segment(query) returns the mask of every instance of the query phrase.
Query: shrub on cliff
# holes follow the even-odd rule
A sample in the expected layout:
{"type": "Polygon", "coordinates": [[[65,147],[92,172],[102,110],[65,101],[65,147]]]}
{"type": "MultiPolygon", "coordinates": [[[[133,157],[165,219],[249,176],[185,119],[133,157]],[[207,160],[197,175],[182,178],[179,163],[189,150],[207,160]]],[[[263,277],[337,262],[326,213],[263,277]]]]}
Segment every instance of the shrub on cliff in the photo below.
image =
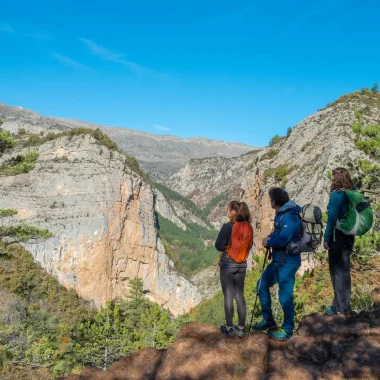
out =
{"type": "Polygon", "coordinates": [[[15,157],[10,159],[6,162],[0,167],[0,173],[8,176],[21,174],[26,173],[34,169],[39,156],[37,152],[33,151],[23,155],[19,155],[15,157]]]}
{"type": "MultiPolygon", "coordinates": [[[[11,135],[8,131],[5,131],[0,128],[0,156],[3,154],[6,149],[8,149],[12,148],[15,144],[15,142],[11,135]]],[[[1,126],[1,122],[0,124],[1,126]]]]}

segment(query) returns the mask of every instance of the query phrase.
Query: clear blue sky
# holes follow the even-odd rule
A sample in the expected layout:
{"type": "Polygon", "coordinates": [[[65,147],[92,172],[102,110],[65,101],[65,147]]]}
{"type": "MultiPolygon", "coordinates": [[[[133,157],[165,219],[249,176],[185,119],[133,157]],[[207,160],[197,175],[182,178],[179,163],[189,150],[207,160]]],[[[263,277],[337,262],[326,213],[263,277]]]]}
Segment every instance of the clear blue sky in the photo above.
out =
{"type": "Polygon", "coordinates": [[[32,109],[44,115],[73,118],[111,126],[121,126],[156,133],[164,133],[187,137],[199,136],[265,146],[274,134],[285,134],[286,129],[343,94],[380,82],[380,2],[373,0],[313,0],[280,0],[266,1],[220,0],[121,1],[107,0],[77,1],[70,0],[56,1],[2,0],[1,4],[0,25],[0,101],[32,109]]]}

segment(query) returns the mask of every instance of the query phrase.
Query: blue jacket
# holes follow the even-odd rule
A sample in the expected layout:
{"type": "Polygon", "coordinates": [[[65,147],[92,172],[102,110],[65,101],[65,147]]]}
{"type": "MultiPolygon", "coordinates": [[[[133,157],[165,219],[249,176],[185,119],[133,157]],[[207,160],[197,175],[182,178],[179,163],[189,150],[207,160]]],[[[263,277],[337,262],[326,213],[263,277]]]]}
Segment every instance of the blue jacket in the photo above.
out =
{"type": "Polygon", "coordinates": [[[279,209],[276,213],[274,221],[274,231],[269,235],[268,246],[272,248],[272,257],[273,261],[280,262],[286,259],[287,262],[292,262],[297,265],[300,265],[301,261],[301,255],[297,254],[285,255],[287,245],[292,242],[297,242],[301,239],[300,230],[300,220],[297,213],[301,212],[301,207],[294,202],[290,200],[279,209]]]}
{"type": "Polygon", "coordinates": [[[343,219],[345,215],[348,211],[348,201],[344,191],[337,191],[335,190],[331,193],[329,203],[327,207],[328,215],[328,219],[326,229],[324,235],[324,242],[329,242],[333,237],[333,235],[338,219],[343,219]]]}

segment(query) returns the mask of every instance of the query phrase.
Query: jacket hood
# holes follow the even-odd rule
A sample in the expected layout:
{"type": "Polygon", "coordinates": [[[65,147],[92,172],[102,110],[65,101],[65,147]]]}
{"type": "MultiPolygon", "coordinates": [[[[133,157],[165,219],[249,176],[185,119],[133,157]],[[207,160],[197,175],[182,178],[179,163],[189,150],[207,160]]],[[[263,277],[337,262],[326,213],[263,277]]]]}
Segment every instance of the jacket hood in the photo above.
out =
{"type": "Polygon", "coordinates": [[[282,206],[276,213],[276,215],[280,215],[286,213],[293,212],[298,213],[303,209],[293,201],[291,200],[290,200],[282,206]]]}

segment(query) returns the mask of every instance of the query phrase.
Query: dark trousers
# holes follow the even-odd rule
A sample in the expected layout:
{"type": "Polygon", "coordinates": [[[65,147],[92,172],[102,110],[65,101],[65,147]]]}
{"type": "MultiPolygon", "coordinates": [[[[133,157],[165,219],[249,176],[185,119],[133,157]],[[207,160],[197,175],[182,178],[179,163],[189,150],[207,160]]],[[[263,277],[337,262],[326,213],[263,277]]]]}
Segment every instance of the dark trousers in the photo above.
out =
{"type": "Polygon", "coordinates": [[[224,306],[227,326],[232,326],[233,324],[234,307],[233,303],[233,299],[236,299],[238,317],[240,326],[245,326],[246,312],[246,305],[244,297],[244,284],[246,273],[246,268],[232,267],[220,267],[220,277],[222,289],[224,296],[224,306]]]}
{"type": "Polygon", "coordinates": [[[329,267],[331,280],[334,292],[333,310],[338,313],[348,313],[350,310],[351,288],[350,263],[350,256],[351,256],[354,244],[354,237],[345,235],[340,230],[335,230],[335,240],[334,238],[329,242],[330,248],[328,254],[329,267]]]}

